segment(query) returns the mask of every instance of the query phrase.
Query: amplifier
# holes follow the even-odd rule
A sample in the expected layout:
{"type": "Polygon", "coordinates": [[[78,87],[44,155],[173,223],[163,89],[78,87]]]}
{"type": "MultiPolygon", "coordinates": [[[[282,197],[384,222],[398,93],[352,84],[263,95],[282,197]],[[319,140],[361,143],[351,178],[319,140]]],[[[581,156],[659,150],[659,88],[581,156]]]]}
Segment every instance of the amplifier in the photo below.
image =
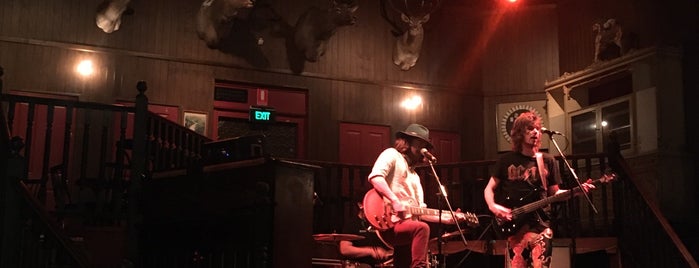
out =
{"type": "Polygon", "coordinates": [[[264,135],[250,135],[226,139],[204,143],[202,146],[203,157],[202,161],[204,165],[240,161],[255,158],[263,157],[265,153],[264,150],[264,135]]]}

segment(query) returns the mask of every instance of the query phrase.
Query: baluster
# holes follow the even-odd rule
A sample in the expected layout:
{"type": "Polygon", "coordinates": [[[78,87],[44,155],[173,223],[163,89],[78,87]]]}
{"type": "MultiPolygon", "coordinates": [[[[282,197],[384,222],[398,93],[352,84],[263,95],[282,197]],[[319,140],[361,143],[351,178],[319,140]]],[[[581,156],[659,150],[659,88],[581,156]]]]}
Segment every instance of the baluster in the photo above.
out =
{"type": "Polygon", "coordinates": [[[49,163],[51,151],[51,144],[52,130],[54,110],[54,105],[48,105],[47,109],[46,128],[45,132],[44,149],[42,161],[42,172],[40,180],[39,196],[39,200],[46,205],[46,195],[47,189],[46,185],[48,180],[49,167],[49,163]]]}
{"type": "Polygon", "coordinates": [[[134,121],[133,147],[132,151],[131,174],[128,196],[128,222],[127,247],[126,254],[128,259],[133,262],[139,261],[139,249],[138,245],[139,237],[138,228],[135,227],[139,222],[139,199],[141,192],[142,177],[146,176],[147,146],[146,142],[148,136],[146,132],[148,113],[148,99],[145,93],[147,86],[145,81],[138,81],[137,88],[139,93],[136,97],[134,121]]]}
{"type": "Polygon", "coordinates": [[[87,161],[89,144],[90,138],[90,129],[91,127],[90,122],[89,115],[85,114],[85,121],[83,129],[83,138],[81,155],[80,168],[80,179],[83,180],[86,178],[87,161]]]}
{"type": "Polygon", "coordinates": [[[163,152],[165,146],[163,136],[163,127],[158,120],[151,119],[151,123],[152,122],[154,126],[155,146],[156,144],[154,159],[155,157],[154,166],[154,170],[161,170],[163,165],[163,152]]]}
{"type": "Polygon", "coordinates": [[[9,102],[9,103],[7,119],[8,129],[10,134],[10,136],[13,131],[13,125],[15,113],[16,102],[12,101],[9,102]]]}
{"type": "Polygon", "coordinates": [[[28,105],[27,122],[25,138],[25,169],[23,173],[24,174],[24,178],[28,179],[29,171],[29,166],[31,155],[32,140],[33,135],[34,117],[35,106],[33,103],[29,103],[28,105]]]}
{"type": "MultiPolygon", "coordinates": [[[[72,128],[74,107],[71,105],[69,105],[65,107],[66,109],[66,117],[64,125],[64,134],[63,149],[61,169],[60,171],[63,177],[64,181],[68,180],[69,176],[68,171],[69,170],[70,158],[72,135],[72,128]]],[[[70,192],[70,190],[67,186],[65,190],[69,203],[72,203],[70,192]]]]}
{"type": "Polygon", "coordinates": [[[176,144],[174,142],[174,133],[175,131],[174,126],[168,124],[164,124],[167,122],[161,118],[157,118],[162,121],[165,126],[166,130],[167,145],[166,156],[166,164],[164,168],[165,170],[174,168],[175,166],[174,160],[174,156],[176,148],[176,144]]]}

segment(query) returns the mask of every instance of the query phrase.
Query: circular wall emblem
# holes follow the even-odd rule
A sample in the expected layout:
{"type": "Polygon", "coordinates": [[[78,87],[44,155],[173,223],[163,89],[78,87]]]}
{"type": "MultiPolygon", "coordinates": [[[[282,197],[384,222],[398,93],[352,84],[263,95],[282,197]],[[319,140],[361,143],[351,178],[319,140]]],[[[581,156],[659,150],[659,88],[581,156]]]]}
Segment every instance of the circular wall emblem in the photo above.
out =
{"type": "Polygon", "coordinates": [[[515,105],[507,110],[507,111],[500,120],[499,124],[499,128],[501,133],[508,143],[511,143],[511,139],[510,132],[512,128],[513,124],[515,120],[520,114],[525,112],[530,111],[534,112],[541,120],[543,126],[543,118],[539,112],[539,111],[530,105],[515,105]]]}

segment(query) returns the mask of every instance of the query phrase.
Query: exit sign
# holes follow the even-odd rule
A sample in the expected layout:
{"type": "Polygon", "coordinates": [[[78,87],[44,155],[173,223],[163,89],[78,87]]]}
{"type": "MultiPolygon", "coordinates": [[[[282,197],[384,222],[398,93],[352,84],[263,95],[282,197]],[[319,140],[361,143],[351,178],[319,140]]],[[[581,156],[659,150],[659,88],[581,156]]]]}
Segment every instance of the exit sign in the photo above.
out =
{"type": "Polygon", "coordinates": [[[271,123],[275,121],[275,114],[276,114],[274,109],[269,107],[251,106],[250,108],[249,115],[249,119],[251,123],[271,123]]]}

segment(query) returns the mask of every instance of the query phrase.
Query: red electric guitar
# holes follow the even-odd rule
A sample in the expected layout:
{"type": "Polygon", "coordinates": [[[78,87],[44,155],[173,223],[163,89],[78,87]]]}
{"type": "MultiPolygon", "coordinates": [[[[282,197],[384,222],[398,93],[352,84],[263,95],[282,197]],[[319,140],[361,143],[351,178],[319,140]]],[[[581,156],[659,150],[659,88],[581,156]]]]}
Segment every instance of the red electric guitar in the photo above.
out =
{"type": "MultiPolygon", "coordinates": [[[[374,189],[370,189],[365,195],[363,202],[363,211],[366,219],[374,229],[382,231],[392,228],[397,221],[395,216],[397,216],[393,209],[391,204],[384,201],[383,197],[374,189]]],[[[429,215],[438,216],[440,211],[437,209],[424,208],[417,206],[416,207],[410,199],[405,201],[406,209],[406,219],[412,216],[429,215]]],[[[468,226],[473,227],[480,225],[478,219],[475,214],[468,212],[455,212],[457,218],[464,218],[468,226]]],[[[442,211],[442,215],[446,218],[451,218],[450,211],[442,211]]]]}

